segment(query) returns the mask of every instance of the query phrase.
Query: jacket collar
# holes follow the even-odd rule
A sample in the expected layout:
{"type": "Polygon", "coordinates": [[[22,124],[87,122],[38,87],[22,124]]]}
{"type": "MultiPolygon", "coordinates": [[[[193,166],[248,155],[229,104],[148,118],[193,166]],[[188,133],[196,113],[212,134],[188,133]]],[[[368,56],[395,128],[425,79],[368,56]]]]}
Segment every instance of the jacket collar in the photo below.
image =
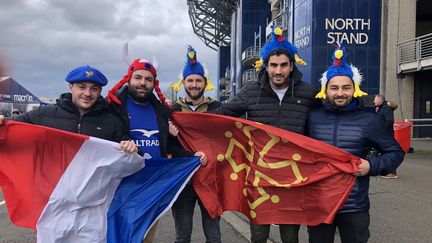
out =
{"type": "Polygon", "coordinates": [[[325,111],[326,110],[332,112],[351,112],[353,111],[362,110],[363,108],[362,102],[358,99],[353,99],[348,105],[343,107],[334,105],[329,102],[327,98],[326,100],[323,101],[325,111]]]}
{"type": "MultiPolygon", "coordinates": [[[[203,101],[199,104],[197,105],[199,106],[203,105],[207,105],[213,103],[215,100],[210,97],[205,97],[203,101]]],[[[183,107],[187,107],[190,105],[186,102],[186,98],[180,98],[175,102],[178,104],[183,107]]]]}

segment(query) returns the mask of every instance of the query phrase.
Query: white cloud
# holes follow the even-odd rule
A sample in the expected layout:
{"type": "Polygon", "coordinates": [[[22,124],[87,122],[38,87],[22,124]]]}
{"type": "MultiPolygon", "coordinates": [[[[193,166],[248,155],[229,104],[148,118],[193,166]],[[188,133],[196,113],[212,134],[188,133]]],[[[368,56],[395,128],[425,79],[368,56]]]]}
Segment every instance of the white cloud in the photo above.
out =
{"type": "Polygon", "coordinates": [[[129,54],[134,58],[143,58],[151,60],[153,56],[159,61],[159,77],[163,91],[170,83],[176,81],[186,59],[186,49],[188,44],[192,45],[197,51],[198,59],[206,64],[212,76],[212,80],[216,80],[217,64],[217,53],[204,45],[194,33],[189,19],[186,1],[172,0],[159,1],[153,0],[95,0],[89,1],[79,0],[75,1],[63,0],[2,0],[0,11],[0,27],[1,33],[0,48],[9,58],[10,73],[12,77],[37,96],[56,97],[61,93],[67,91],[67,84],[64,80],[67,73],[77,66],[89,64],[101,70],[107,76],[110,81],[104,92],[116,83],[125,74],[127,67],[121,59],[121,49],[124,43],[129,42],[129,54]]]}

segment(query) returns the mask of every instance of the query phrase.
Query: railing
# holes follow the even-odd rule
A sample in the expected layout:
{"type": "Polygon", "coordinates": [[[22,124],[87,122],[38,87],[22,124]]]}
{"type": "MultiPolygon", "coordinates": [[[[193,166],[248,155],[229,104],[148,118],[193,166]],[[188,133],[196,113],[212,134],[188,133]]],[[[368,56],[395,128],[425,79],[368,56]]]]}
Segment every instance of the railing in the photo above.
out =
{"type": "Polygon", "coordinates": [[[271,21],[268,24],[266,28],[266,33],[267,39],[271,33],[273,27],[276,26],[280,26],[282,29],[284,31],[288,29],[288,16],[287,12],[283,11],[281,11],[277,17],[276,17],[271,21]]]}
{"type": "Polygon", "coordinates": [[[405,122],[413,122],[413,127],[432,127],[432,118],[419,118],[417,119],[405,119],[405,122]],[[428,124],[414,124],[416,123],[430,123],[428,124]]]}
{"type": "Polygon", "coordinates": [[[261,49],[259,46],[251,46],[247,48],[246,48],[244,52],[242,54],[242,59],[243,61],[251,59],[259,59],[259,57],[261,49]]]}
{"type": "Polygon", "coordinates": [[[405,71],[400,65],[411,63],[415,63],[416,65],[412,67],[408,67],[408,69],[414,69],[415,72],[422,69],[424,65],[421,60],[432,58],[432,33],[425,35],[401,42],[397,44],[397,51],[398,73],[405,71]]]}
{"type": "Polygon", "coordinates": [[[256,73],[255,69],[249,69],[245,71],[244,71],[242,75],[242,86],[243,86],[248,83],[253,82],[257,80],[257,71],[256,73]]]}
{"type": "Polygon", "coordinates": [[[280,26],[283,29],[281,30],[286,30],[288,25],[287,17],[288,17],[285,11],[284,11],[279,15],[272,21],[274,25],[280,26]]]}

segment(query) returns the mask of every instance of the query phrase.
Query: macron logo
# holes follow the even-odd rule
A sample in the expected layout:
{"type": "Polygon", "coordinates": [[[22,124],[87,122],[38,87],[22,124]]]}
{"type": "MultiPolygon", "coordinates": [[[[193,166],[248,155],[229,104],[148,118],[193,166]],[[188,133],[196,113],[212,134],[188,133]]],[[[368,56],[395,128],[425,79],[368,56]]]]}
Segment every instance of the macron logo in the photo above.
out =
{"type": "Polygon", "coordinates": [[[148,131],[143,129],[134,129],[130,131],[133,132],[139,132],[143,134],[141,135],[148,137],[146,138],[150,138],[153,135],[159,133],[159,131],[157,130],[152,130],[148,131]]]}

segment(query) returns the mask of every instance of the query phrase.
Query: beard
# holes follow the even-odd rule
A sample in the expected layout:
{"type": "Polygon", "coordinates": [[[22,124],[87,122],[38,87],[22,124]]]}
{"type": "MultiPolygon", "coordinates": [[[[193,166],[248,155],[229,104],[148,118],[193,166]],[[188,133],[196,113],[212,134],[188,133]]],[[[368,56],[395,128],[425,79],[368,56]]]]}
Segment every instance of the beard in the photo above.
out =
{"type": "Polygon", "coordinates": [[[272,85],[279,88],[286,87],[288,84],[289,86],[290,77],[288,76],[278,75],[280,76],[277,76],[278,79],[283,79],[281,80],[276,80],[276,78],[275,76],[270,77],[270,81],[272,85]]]}
{"type": "Polygon", "coordinates": [[[343,106],[343,107],[348,105],[352,100],[354,98],[347,96],[337,96],[330,99],[329,100],[332,105],[339,106],[343,106]],[[338,103],[334,100],[342,100],[340,99],[345,100],[343,103],[338,103]]]}
{"type": "Polygon", "coordinates": [[[135,86],[136,87],[130,86],[129,86],[128,90],[128,94],[132,97],[131,98],[140,103],[146,103],[153,91],[153,89],[148,89],[144,86],[139,86],[141,87],[135,86]],[[146,92],[139,91],[138,88],[142,89],[146,92]]]}
{"type": "Polygon", "coordinates": [[[200,90],[197,94],[192,94],[190,90],[189,89],[185,89],[185,91],[189,98],[193,100],[196,100],[200,98],[204,95],[205,89],[200,90]]]}

